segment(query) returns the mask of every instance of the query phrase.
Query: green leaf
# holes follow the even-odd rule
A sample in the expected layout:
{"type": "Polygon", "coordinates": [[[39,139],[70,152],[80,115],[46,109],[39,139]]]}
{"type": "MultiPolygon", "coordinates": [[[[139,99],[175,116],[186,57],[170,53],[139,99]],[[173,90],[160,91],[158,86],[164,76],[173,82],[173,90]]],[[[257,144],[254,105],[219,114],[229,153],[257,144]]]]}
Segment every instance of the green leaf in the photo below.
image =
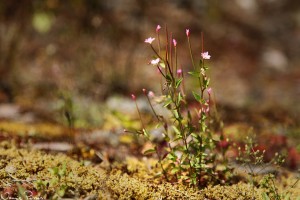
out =
{"type": "Polygon", "coordinates": [[[195,99],[200,102],[201,100],[201,96],[197,93],[195,93],[194,91],[192,92],[195,99]]]}
{"type": "Polygon", "coordinates": [[[144,129],[143,128],[143,133],[145,137],[149,139],[149,133],[144,129]]]}
{"type": "Polygon", "coordinates": [[[180,135],[176,136],[173,140],[173,142],[175,142],[182,139],[182,137],[183,136],[180,135]]]}
{"type": "Polygon", "coordinates": [[[178,95],[177,101],[177,105],[179,105],[182,100],[182,96],[180,92],[178,95]]]}
{"type": "Polygon", "coordinates": [[[181,135],[181,133],[177,128],[176,126],[172,126],[173,129],[176,134],[177,135],[181,135]]]}
{"type": "Polygon", "coordinates": [[[172,100],[170,98],[166,100],[164,104],[164,107],[166,107],[172,103],[172,100]]]}
{"type": "Polygon", "coordinates": [[[149,155],[155,153],[157,151],[154,149],[150,149],[146,150],[143,154],[145,155],[149,155]]]}
{"type": "Polygon", "coordinates": [[[158,178],[162,176],[162,174],[163,173],[159,172],[155,174],[154,177],[154,178],[158,178]]]}
{"type": "Polygon", "coordinates": [[[204,87],[207,88],[209,86],[210,80],[211,79],[207,78],[203,80],[204,84],[204,87]]]}
{"type": "Polygon", "coordinates": [[[176,161],[177,158],[175,154],[171,153],[170,152],[167,156],[167,157],[169,160],[176,161]]]}
{"type": "Polygon", "coordinates": [[[266,193],[264,193],[266,192],[262,193],[262,196],[263,200],[270,200],[270,199],[266,193]]]}
{"type": "Polygon", "coordinates": [[[66,190],[68,187],[69,186],[63,185],[62,185],[57,192],[57,194],[61,197],[63,197],[65,194],[66,190]]]}
{"type": "Polygon", "coordinates": [[[159,63],[160,67],[165,68],[165,63],[160,63],[160,65],[159,63]]]}
{"type": "Polygon", "coordinates": [[[195,77],[200,78],[200,74],[201,76],[200,72],[192,71],[187,73],[195,77]]]}
{"type": "Polygon", "coordinates": [[[173,113],[175,118],[178,119],[179,117],[178,111],[176,110],[174,110],[173,113]]]}
{"type": "Polygon", "coordinates": [[[61,167],[60,169],[59,167],[58,174],[61,178],[62,177],[65,176],[66,172],[66,163],[64,162],[61,167]]]}
{"type": "Polygon", "coordinates": [[[179,78],[181,79],[176,80],[175,87],[178,88],[183,80],[183,78],[179,78]]]}
{"type": "Polygon", "coordinates": [[[56,176],[58,173],[58,169],[59,171],[58,167],[52,167],[54,168],[49,168],[48,171],[52,174],[50,175],[56,176]]]}
{"type": "Polygon", "coordinates": [[[166,78],[167,82],[171,82],[172,81],[172,77],[168,74],[167,73],[166,78]]]}
{"type": "Polygon", "coordinates": [[[182,163],[183,162],[188,158],[188,154],[183,154],[181,158],[182,163]]]}
{"type": "Polygon", "coordinates": [[[176,174],[179,170],[180,172],[180,168],[178,167],[176,167],[171,170],[171,174],[176,174]]]}

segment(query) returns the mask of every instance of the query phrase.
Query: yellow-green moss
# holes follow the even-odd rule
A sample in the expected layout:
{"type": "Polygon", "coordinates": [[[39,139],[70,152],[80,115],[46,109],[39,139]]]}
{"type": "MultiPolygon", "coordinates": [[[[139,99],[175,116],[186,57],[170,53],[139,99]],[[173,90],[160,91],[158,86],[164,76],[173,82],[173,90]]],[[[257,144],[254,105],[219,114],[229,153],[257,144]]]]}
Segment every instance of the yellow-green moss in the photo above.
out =
{"type": "MultiPolygon", "coordinates": [[[[85,166],[78,162],[62,154],[51,155],[38,151],[34,150],[18,149],[6,142],[0,144],[0,190],[15,182],[16,179],[27,180],[33,182],[37,180],[45,180],[53,178],[53,175],[49,172],[49,168],[61,166],[66,162],[66,167],[67,175],[64,180],[65,184],[70,188],[76,192],[78,196],[85,197],[91,195],[95,195],[100,199],[193,199],[207,199],[211,200],[228,199],[250,199],[254,197],[256,199],[261,199],[261,190],[255,188],[253,189],[250,184],[241,183],[231,186],[211,186],[203,190],[199,190],[180,185],[173,185],[170,183],[156,183],[147,176],[139,176],[133,173],[136,171],[140,173],[147,173],[148,168],[130,159],[127,161],[131,163],[128,168],[129,175],[120,170],[115,169],[109,172],[98,166],[85,166]],[[135,164],[139,168],[134,168],[135,164]]],[[[293,197],[297,196],[297,188],[293,192],[293,197]]]]}

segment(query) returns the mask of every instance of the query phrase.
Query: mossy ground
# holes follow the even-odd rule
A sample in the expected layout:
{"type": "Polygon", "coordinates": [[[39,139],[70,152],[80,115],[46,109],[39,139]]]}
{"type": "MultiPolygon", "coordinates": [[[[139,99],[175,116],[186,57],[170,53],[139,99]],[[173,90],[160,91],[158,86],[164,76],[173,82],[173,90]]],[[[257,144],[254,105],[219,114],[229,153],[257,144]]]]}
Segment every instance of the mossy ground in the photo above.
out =
{"type": "MultiPolygon", "coordinates": [[[[177,183],[171,183],[155,177],[159,170],[156,159],[149,157],[137,157],[133,154],[123,155],[123,160],[117,159],[112,162],[93,163],[88,157],[73,156],[74,152],[69,152],[59,153],[51,151],[40,151],[33,148],[30,144],[25,142],[29,138],[40,138],[36,141],[44,141],[59,140],[69,133],[68,129],[60,126],[48,124],[26,124],[10,122],[0,122],[1,135],[0,152],[0,190],[2,197],[16,197],[20,194],[20,185],[26,191],[30,191],[28,194],[45,199],[65,197],[64,198],[82,199],[86,198],[91,199],[205,199],[214,200],[223,199],[263,199],[262,194],[264,190],[252,186],[245,177],[235,184],[229,183],[225,183],[222,185],[209,186],[201,190],[193,188],[177,183]],[[66,166],[64,173],[53,173],[54,169],[60,169],[66,166]]],[[[300,184],[296,184],[294,188],[289,188],[296,181],[295,177],[288,173],[278,178],[276,184],[281,194],[290,192],[290,199],[297,199],[300,195],[300,184]]],[[[133,145],[126,142],[127,148],[133,145]]],[[[113,147],[117,152],[120,147],[113,147]]],[[[119,139],[125,137],[122,134],[119,139]]]]}
{"type": "MultiPolygon", "coordinates": [[[[77,198],[94,197],[97,199],[217,199],[261,199],[261,190],[254,188],[254,191],[250,184],[240,183],[230,186],[210,186],[200,191],[180,185],[173,185],[169,183],[157,183],[150,181],[150,178],[135,175],[131,176],[118,169],[108,170],[98,165],[91,166],[86,166],[81,162],[74,160],[63,154],[50,155],[40,151],[17,148],[7,142],[1,142],[0,155],[1,159],[0,166],[0,188],[5,191],[17,182],[23,183],[24,182],[34,185],[37,180],[52,180],[53,176],[48,169],[61,166],[66,162],[66,176],[56,186],[46,188],[46,194],[41,191],[37,195],[42,194],[45,199],[53,197],[60,184],[65,184],[67,187],[65,197],[77,198]]],[[[143,172],[148,167],[134,159],[128,159],[128,170],[136,171],[131,165],[139,167],[143,172]]],[[[299,187],[292,190],[294,197],[299,194],[299,187]]]]}

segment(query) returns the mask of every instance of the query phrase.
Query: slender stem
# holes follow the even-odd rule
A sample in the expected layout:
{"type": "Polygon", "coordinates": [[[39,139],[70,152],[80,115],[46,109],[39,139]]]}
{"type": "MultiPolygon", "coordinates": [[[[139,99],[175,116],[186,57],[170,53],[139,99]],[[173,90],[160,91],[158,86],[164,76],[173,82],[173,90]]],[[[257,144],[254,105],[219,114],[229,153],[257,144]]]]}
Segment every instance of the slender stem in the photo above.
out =
{"type": "Polygon", "coordinates": [[[159,53],[160,55],[161,49],[161,43],[160,42],[159,31],[157,31],[157,40],[158,38],[157,42],[158,40],[159,53]]]}
{"type": "Polygon", "coordinates": [[[174,49],[175,57],[175,73],[177,73],[178,68],[177,55],[177,48],[175,45],[174,49]]]}
{"type": "Polygon", "coordinates": [[[150,45],[152,49],[156,55],[160,60],[164,60],[163,59],[159,54],[154,48],[152,45],[153,44],[150,45]]]}
{"type": "Polygon", "coordinates": [[[185,95],[185,82],[184,71],[185,70],[181,69],[182,71],[181,75],[183,80],[182,79],[181,91],[184,98],[185,95]]]}
{"type": "Polygon", "coordinates": [[[171,70],[172,68],[171,72],[174,73],[173,59],[172,48],[172,38],[173,40],[172,31],[170,34],[170,42],[169,47],[170,51],[169,49],[170,53],[170,60],[171,70]]]}
{"type": "Polygon", "coordinates": [[[168,181],[168,178],[167,173],[162,164],[162,160],[160,156],[156,145],[155,148],[154,148],[159,160],[160,166],[167,181],[168,181]]]}
{"type": "Polygon", "coordinates": [[[136,100],[134,100],[136,107],[136,108],[138,112],[139,117],[142,125],[143,130],[145,130],[145,128],[141,115],[140,111],[137,104],[136,100]]]}
{"type": "Polygon", "coordinates": [[[190,55],[192,63],[194,70],[196,70],[195,63],[194,62],[192,50],[190,41],[190,37],[188,37],[188,42],[190,55]]]}
{"type": "MultiPolygon", "coordinates": [[[[165,61],[168,62],[169,58],[169,49],[168,51],[169,43],[169,39],[167,25],[166,26],[165,30],[166,34],[166,41],[165,52],[166,50],[165,55],[165,61]]],[[[165,72],[167,75],[167,68],[165,68],[165,72]]]]}
{"type": "MultiPolygon", "coordinates": [[[[196,71],[196,67],[194,61],[193,54],[191,46],[190,38],[188,35],[187,39],[188,37],[188,44],[190,56],[192,63],[194,71],[196,71]]],[[[199,85],[202,90],[202,82],[200,77],[198,77],[199,85]]],[[[201,69],[200,72],[198,73],[201,73],[201,69]]],[[[201,96],[202,98],[202,95],[201,96]]]]}
{"type": "Polygon", "coordinates": [[[157,67],[162,76],[166,79],[166,77],[162,71],[161,70],[159,66],[157,64],[157,67]]]}
{"type": "Polygon", "coordinates": [[[145,95],[152,110],[152,111],[157,119],[157,121],[160,121],[158,116],[154,109],[152,104],[147,94],[145,94],[145,95]]]}
{"type": "Polygon", "coordinates": [[[202,49],[202,54],[204,51],[204,35],[202,31],[201,33],[201,37],[202,49]]]}

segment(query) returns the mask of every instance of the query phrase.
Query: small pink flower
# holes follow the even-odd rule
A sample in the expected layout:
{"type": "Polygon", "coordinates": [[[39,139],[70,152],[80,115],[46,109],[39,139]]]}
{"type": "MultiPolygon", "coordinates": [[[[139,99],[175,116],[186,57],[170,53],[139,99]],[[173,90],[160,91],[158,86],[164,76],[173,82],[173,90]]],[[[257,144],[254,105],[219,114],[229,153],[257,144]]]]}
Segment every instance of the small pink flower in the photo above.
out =
{"type": "Polygon", "coordinates": [[[157,25],[156,32],[158,33],[161,28],[161,26],[159,25],[157,25]]]}
{"type": "Polygon", "coordinates": [[[182,73],[182,69],[178,69],[177,71],[177,75],[180,76],[182,73]]]}
{"type": "Polygon", "coordinates": [[[142,90],[145,95],[147,91],[144,87],[142,90]]]}
{"type": "Polygon", "coordinates": [[[160,61],[160,59],[158,58],[153,60],[152,60],[149,62],[153,65],[157,65],[160,61]]]}
{"type": "Polygon", "coordinates": [[[147,43],[152,44],[152,42],[156,39],[154,38],[150,37],[144,40],[146,41],[143,42],[147,43]]]}
{"type": "Polygon", "coordinates": [[[131,94],[132,101],[133,99],[135,101],[136,100],[136,96],[133,94],[131,94]]]}
{"type": "Polygon", "coordinates": [[[155,96],[154,92],[150,91],[149,90],[148,97],[150,98],[154,98],[155,96]]]}
{"type": "Polygon", "coordinates": [[[188,29],[186,29],[186,34],[188,38],[190,35],[190,30],[188,29]]]}
{"type": "Polygon", "coordinates": [[[174,38],[173,40],[173,44],[175,48],[177,46],[177,42],[174,38]]]}
{"type": "Polygon", "coordinates": [[[212,90],[213,89],[209,88],[208,87],[207,92],[210,96],[211,94],[212,90]]]}
{"type": "Polygon", "coordinates": [[[209,52],[203,52],[202,54],[201,52],[201,57],[204,59],[210,59],[212,57],[207,53],[209,52]]]}

